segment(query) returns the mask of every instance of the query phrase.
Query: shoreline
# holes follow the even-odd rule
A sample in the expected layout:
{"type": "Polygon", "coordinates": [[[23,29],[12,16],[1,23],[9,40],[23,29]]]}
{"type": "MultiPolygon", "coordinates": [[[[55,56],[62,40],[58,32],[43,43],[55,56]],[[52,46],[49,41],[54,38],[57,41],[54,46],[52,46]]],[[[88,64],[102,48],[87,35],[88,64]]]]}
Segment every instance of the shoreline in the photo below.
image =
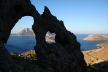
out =
{"type": "Polygon", "coordinates": [[[95,49],[87,51],[82,51],[84,55],[85,60],[88,65],[90,64],[91,65],[96,63],[105,62],[103,61],[108,61],[108,42],[103,43],[99,44],[96,45],[100,48],[96,49],[95,49]]]}
{"type": "Polygon", "coordinates": [[[100,34],[91,34],[93,35],[89,35],[82,40],[91,41],[104,41],[108,40],[108,35],[100,34]]]}
{"type": "MultiPolygon", "coordinates": [[[[89,50],[88,51],[81,51],[83,54],[84,55],[84,59],[87,64],[87,66],[91,66],[95,64],[98,64],[103,62],[108,61],[108,42],[102,43],[101,44],[98,44],[100,46],[100,48],[97,49],[89,50]],[[103,46],[103,45],[105,45],[103,46]],[[101,46],[100,46],[101,45],[101,46]],[[107,46],[106,46],[107,45],[107,46]]],[[[37,60],[36,53],[35,53],[35,50],[30,50],[22,53],[10,53],[12,57],[17,58],[18,57],[18,58],[22,58],[31,61],[31,60],[34,62],[37,60]]]]}

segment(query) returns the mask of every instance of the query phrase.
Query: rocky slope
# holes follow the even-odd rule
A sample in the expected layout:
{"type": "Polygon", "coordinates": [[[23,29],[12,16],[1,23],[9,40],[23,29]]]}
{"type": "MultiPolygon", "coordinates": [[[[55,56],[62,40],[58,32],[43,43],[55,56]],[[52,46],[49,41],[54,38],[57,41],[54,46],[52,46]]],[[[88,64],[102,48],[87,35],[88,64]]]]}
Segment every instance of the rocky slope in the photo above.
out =
{"type": "Polygon", "coordinates": [[[93,64],[105,61],[108,61],[108,42],[105,43],[102,43],[97,45],[101,48],[97,49],[96,49],[88,51],[83,51],[84,56],[85,58],[85,62],[86,60],[87,64],[91,64],[89,65],[93,64]]]}
{"type": "Polygon", "coordinates": [[[88,65],[88,71],[91,72],[108,72],[108,42],[105,43],[102,43],[97,45],[101,48],[97,49],[96,49],[88,51],[83,51],[84,56],[85,60],[88,65]]]}
{"type": "MultiPolygon", "coordinates": [[[[103,43],[97,45],[101,48],[87,51],[82,51],[84,55],[85,60],[88,65],[90,65],[101,62],[108,61],[108,42],[103,43]]],[[[18,55],[21,56],[26,57],[30,55],[35,55],[36,54],[34,50],[30,50],[30,51],[25,52],[18,55]]],[[[12,56],[14,55],[12,54],[11,54],[12,56]]]]}
{"type": "MultiPolygon", "coordinates": [[[[88,51],[83,51],[84,57],[85,60],[88,65],[88,71],[86,72],[108,72],[108,42],[105,43],[102,43],[97,45],[101,48],[97,49],[96,49],[88,51]]],[[[12,57],[14,57],[16,60],[16,57],[22,58],[27,60],[25,61],[29,61],[31,63],[36,63],[34,61],[38,60],[37,59],[35,56],[36,54],[34,50],[30,50],[32,51],[28,51],[20,54],[14,54],[16,53],[12,54],[11,53],[12,57]]]]}
{"type": "Polygon", "coordinates": [[[93,35],[89,35],[88,37],[84,38],[84,40],[93,41],[99,41],[104,40],[108,40],[108,35],[103,35],[95,34],[93,35]]]}

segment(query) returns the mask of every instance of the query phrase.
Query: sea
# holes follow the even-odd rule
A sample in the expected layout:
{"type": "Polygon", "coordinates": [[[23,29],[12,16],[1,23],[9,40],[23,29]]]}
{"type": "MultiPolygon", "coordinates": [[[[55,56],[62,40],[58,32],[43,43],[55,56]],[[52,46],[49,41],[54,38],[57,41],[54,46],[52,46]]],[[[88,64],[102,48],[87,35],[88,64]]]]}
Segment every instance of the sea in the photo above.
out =
{"type": "MultiPolygon", "coordinates": [[[[8,40],[7,44],[5,44],[5,46],[10,53],[13,52],[18,53],[22,53],[26,51],[33,50],[36,43],[35,38],[36,37],[28,36],[10,36],[8,40]]],[[[77,40],[81,45],[81,51],[85,51],[100,48],[96,45],[104,42],[108,42],[108,41],[89,41],[83,40],[84,38],[88,36],[88,34],[76,34],[77,40]]]]}

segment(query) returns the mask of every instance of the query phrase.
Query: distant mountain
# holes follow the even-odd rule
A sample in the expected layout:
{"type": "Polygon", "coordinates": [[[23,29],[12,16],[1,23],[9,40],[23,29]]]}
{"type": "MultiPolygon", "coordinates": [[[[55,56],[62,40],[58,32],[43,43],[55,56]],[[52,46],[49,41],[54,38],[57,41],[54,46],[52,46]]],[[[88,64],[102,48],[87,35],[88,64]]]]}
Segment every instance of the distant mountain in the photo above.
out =
{"type": "Polygon", "coordinates": [[[11,34],[11,36],[35,36],[32,29],[30,28],[25,28],[20,32],[15,34],[11,34]]]}
{"type": "MultiPolygon", "coordinates": [[[[11,36],[35,36],[35,34],[34,34],[32,29],[30,28],[25,28],[20,32],[15,34],[11,34],[11,36]]],[[[46,37],[45,37],[47,42],[54,42],[55,38],[55,34],[53,33],[47,32],[46,37]]]]}
{"type": "Polygon", "coordinates": [[[96,34],[92,35],[87,36],[89,37],[84,38],[84,40],[93,41],[97,41],[108,40],[108,35],[96,34]]]}

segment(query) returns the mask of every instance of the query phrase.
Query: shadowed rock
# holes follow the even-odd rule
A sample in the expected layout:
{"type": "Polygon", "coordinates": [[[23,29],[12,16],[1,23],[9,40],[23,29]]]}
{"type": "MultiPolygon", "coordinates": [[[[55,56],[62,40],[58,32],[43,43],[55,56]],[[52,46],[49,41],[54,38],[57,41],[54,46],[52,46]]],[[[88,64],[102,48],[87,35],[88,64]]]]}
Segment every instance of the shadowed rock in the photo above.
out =
{"type": "Polygon", "coordinates": [[[14,26],[18,20],[24,16],[32,16],[36,19],[38,16],[39,15],[35,8],[31,3],[30,0],[0,0],[0,41],[3,41],[1,42],[6,43],[10,34],[11,31],[14,26]]]}
{"type": "Polygon", "coordinates": [[[35,48],[37,55],[38,60],[38,64],[41,68],[46,69],[43,71],[48,72],[86,72],[86,64],[84,60],[83,55],[80,50],[80,44],[77,42],[76,37],[73,33],[69,32],[65,27],[63,22],[58,20],[55,16],[52,15],[47,7],[45,7],[45,9],[43,13],[38,19],[38,23],[34,24],[33,27],[34,32],[36,36],[37,43],[35,48]],[[45,36],[48,31],[49,31],[56,34],[55,40],[57,42],[53,44],[47,44],[45,40],[45,36]]]}
{"type": "MultiPolygon", "coordinates": [[[[29,70],[31,67],[31,72],[33,70],[31,66],[29,67],[29,64],[25,63],[20,64],[19,62],[18,64],[14,62],[8,52],[4,46],[4,43],[6,43],[9,37],[10,33],[12,29],[19,19],[23,17],[24,16],[31,16],[35,19],[37,19],[37,18],[39,14],[36,10],[34,6],[31,4],[30,0],[0,0],[0,72],[30,72],[29,70]],[[27,64],[29,68],[26,67],[26,70],[25,68],[26,64],[27,64]]],[[[39,71],[36,67],[37,71],[37,72],[39,71]]]]}
{"type": "Polygon", "coordinates": [[[73,33],[69,32],[65,27],[63,22],[58,20],[55,16],[54,17],[46,6],[45,9],[42,15],[39,14],[34,7],[30,2],[29,0],[0,0],[0,72],[86,72],[86,64],[84,60],[83,55],[80,50],[80,44],[77,42],[76,37],[73,33]],[[22,60],[21,62],[19,59],[19,62],[12,59],[5,47],[4,44],[5,43],[7,42],[9,36],[12,29],[18,20],[24,16],[33,16],[34,20],[34,24],[32,27],[33,30],[36,36],[37,43],[35,47],[35,49],[37,56],[37,64],[33,65],[34,64],[30,64],[22,60]],[[47,44],[47,43],[45,40],[46,33],[48,32],[49,31],[56,34],[55,39],[56,43],[51,44],[47,44]]]}

